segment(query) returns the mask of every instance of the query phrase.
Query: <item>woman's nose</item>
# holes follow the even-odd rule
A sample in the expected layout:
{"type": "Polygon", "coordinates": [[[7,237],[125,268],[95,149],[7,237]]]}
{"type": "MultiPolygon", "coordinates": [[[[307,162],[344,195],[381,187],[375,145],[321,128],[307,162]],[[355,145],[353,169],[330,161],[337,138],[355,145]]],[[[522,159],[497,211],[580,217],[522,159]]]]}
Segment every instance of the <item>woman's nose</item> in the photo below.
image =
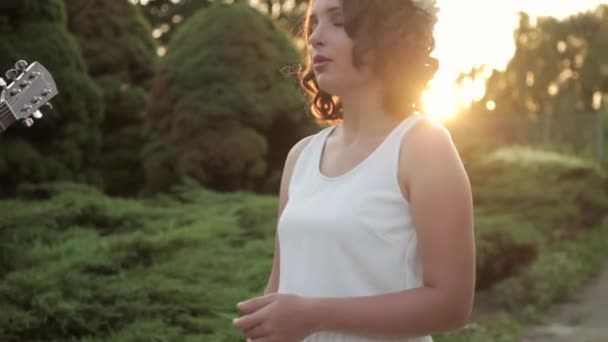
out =
{"type": "Polygon", "coordinates": [[[309,37],[309,43],[312,47],[316,47],[320,46],[324,44],[324,41],[322,37],[322,33],[318,25],[311,33],[309,37]]]}

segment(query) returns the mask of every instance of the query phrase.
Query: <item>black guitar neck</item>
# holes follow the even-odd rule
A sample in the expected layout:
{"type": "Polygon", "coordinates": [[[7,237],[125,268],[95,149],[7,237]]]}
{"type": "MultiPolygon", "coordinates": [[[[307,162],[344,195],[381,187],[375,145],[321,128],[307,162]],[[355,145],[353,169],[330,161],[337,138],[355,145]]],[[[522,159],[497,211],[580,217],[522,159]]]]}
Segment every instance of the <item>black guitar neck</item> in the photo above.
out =
{"type": "Polygon", "coordinates": [[[12,112],[5,101],[0,101],[0,132],[3,132],[9,127],[16,121],[16,119],[12,112]]]}

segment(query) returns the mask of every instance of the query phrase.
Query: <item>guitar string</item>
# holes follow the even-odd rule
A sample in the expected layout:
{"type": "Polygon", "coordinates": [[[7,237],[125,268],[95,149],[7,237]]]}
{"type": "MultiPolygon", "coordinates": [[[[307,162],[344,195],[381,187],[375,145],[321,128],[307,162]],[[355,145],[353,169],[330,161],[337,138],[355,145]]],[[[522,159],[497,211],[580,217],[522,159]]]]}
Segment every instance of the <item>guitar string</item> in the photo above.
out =
{"type": "MultiPolygon", "coordinates": [[[[0,111],[0,120],[2,120],[3,119],[5,115],[13,113],[12,112],[9,108],[5,108],[7,109],[0,111]]],[[[6,102],[10,105],[12,106],[13,104],[17,102],[17,100],[12,98],[10,98],[3,101],[6,102]]]]}
{"type": "Polygon", "coordinates": [[[0,122],[3,123],[7,120],[5,119],[10,117],[12,122],[8,123],[9,124],[16,121],[16,120],[12,114],[10,114],[11,112],[10,110],[7,110],[0,112],[0,122]]]}
{"type": "MultiPolygon", "coordinates": [[[[0,122],[4,122],[4,121],[7,117],[12,119],[13,123],[16,119],[11,110],[8,106],[4,109],[0,111],[0,122]]],[[[17,101],[17,99],[11,98],[7,99],[3,101],[12,107],[17,101]]],[[[8,89],[8,85],[7,85],[5,89],[8,89]]]]}
{"type": "MultiPolygon", "coordinates": [[[[0,110],[0,122],[5,122],[3,121],[7,118],[11,118],[13,122],[17,120],[12,113],[11,109],[10,108],[6,108],[2,110],[0,110]]],[[[10,104],[10,101],[11,99],[3,101],[10,104]]]]}

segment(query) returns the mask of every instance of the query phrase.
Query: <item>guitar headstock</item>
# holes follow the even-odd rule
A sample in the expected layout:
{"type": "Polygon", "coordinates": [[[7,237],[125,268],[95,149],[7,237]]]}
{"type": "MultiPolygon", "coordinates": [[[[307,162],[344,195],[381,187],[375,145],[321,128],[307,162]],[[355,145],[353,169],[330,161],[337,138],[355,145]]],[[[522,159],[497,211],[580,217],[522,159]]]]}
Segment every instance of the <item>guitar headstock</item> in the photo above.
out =
{"type": "Polygon", "coordinates": [[[26,61],[20,60],[15,65],[15,69],[11,69],[6,72],[6,77],[8,84],[0,77],[0,86],[3,90],[0,94],[0,129],[5,130],[16,121],[21,121],[26,127],[30,127],[34,122],[32,118],[38,119],[43,116],[39,111],[40,107],[46,104],[50,106],[49,100],[58,94],[54,80],[48,70],[38,62],[34,62],[28,65],[26,61]]]}

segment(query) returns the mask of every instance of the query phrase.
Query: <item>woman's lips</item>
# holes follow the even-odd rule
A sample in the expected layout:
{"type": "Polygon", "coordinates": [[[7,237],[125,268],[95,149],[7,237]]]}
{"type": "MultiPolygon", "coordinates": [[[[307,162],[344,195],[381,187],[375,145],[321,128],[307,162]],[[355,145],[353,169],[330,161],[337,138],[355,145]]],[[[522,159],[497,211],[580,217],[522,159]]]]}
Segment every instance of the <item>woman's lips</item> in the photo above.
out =
{"type": "Polygon", "coordinates": [[[314,62],[313,66],[315,70],[321,70],[325,68],[331,61],[332,60],[324,59],[322,60],[318,60],[314,62]]]}
{"type": "Polygon", "coordinates": [[[313,63],[315,63],[325,61],[330,61],[332,60],[322,55],[318,55],[313,58],[313,63]]]}

